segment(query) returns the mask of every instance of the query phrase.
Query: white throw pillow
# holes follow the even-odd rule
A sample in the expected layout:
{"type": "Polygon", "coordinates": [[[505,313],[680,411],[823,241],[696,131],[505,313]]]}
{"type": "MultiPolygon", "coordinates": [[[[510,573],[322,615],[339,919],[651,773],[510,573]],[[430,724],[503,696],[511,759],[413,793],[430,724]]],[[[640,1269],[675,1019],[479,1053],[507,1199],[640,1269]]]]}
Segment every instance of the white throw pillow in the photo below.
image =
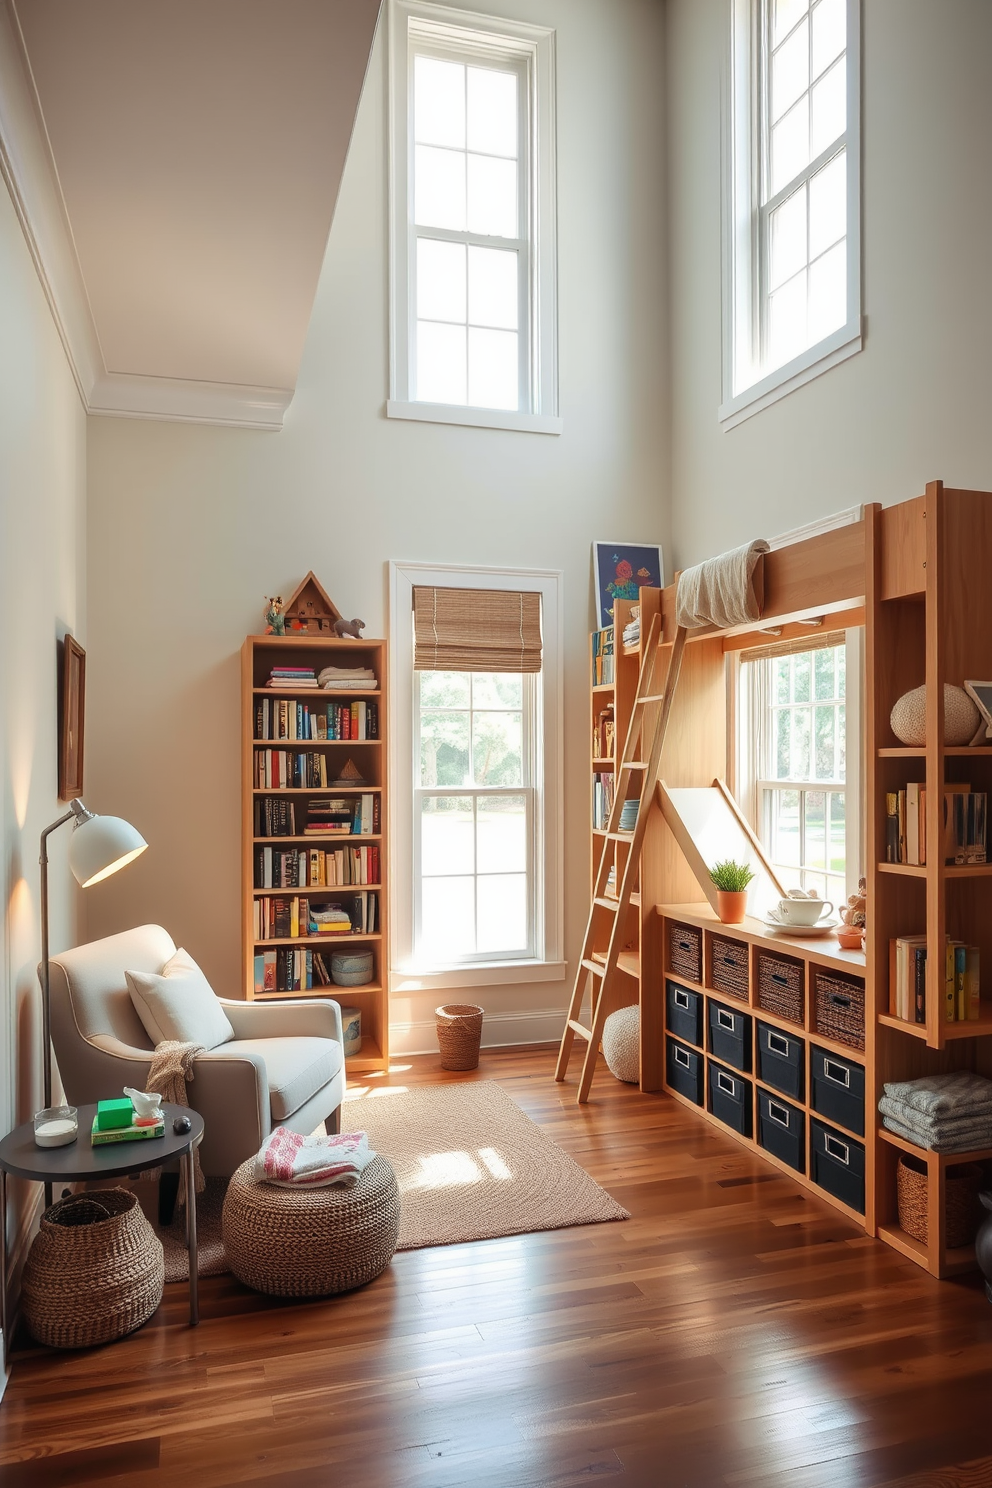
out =
{"type": "Polygon", "coordinates": [[[129,971],[125,972],[133,1005],[149,1037],[156,1046],[163,1041],[193,1042],[210,1050],[234,1038],[234,1030],[204,974],[189,954],[182,947],[168,961],[160,974],[129,971]]]}

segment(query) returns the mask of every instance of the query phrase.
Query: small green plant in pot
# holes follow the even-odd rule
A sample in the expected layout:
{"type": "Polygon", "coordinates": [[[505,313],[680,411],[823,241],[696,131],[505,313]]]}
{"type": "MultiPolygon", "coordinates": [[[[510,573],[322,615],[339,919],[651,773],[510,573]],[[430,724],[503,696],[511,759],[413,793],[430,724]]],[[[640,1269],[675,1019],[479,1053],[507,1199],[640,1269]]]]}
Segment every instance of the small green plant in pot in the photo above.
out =
{"type": "Polygon", "coordinates": [[[746,916],[747,889],[755,874],[748,865],[731,859],[716,863],[710,871],[710,876],[717,890],[717,908],[720,921],[727,924],[741,924],[746,916]]]}

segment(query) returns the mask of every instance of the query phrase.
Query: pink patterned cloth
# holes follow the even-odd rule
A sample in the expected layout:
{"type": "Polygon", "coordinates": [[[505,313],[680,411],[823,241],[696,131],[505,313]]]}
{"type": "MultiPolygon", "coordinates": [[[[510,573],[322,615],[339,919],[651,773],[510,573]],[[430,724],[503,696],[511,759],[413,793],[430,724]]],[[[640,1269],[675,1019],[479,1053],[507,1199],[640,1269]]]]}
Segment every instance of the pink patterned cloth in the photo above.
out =
{"type": "Polygon", "coordinates": [[[334,1135],[304,1136],[280,1126],[270,1134],[256,1156],[254,1174],[256,1179],[287,1187],[309,1187],[334,1185],[351,1187],[376,1155],[369,1147],[367,1135],[364,1131],[334,1135]]]}

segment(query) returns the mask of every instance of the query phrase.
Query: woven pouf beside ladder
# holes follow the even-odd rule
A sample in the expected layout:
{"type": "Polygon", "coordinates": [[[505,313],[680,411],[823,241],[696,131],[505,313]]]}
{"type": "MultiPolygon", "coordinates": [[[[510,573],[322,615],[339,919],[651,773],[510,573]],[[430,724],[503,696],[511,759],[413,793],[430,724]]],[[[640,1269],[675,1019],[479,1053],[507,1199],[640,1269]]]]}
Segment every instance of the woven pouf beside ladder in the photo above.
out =
{"type": "Polygon", "coordinates": [[[401,1203],[393,1169],[383,1156],[377,1155],[352,1187],[331,1186],[316,1188],[282,1187],[254,1178],[254,1157],[242,1164],[230,1180],[223,1207],[222,1224],[223,1242],[232,1273],[251,1289],[276,1296],[317,1297],[347,1291],[370,1282],[388,1266],[396,1247],[401,1203]]]}
{"type": "Polygon", "coordinates": [[[608,1067],[615,1078],[623,1082],[638,1084],[640,1077],[639,1061],[640,1043],[640,1008],[635,1004],[615,1011],[607,1017],[603,1026],[602,1051],[608,1067]]]}
{"type": "Polygon", "coordinates": [[[104,1344],[134,1331],[151,1317],[161,1301],[164,1283],[164,1249],[132,1192],[117,1188],[74,1195],[58,1201],[45,1212],[25,1265],[22,1283],[22,1309],[31,1334],[40,1342],[54,1348],[73,1349],[104,1344]]]}
{"type": "Polygon", "coordinates": [[[451,1071],[464,1071],[478,1068],[479,1061],[484,1010],[476,1005],[449,1004],[436,1008],[436,1028],[441,1058],[441,1068],[451,1071]]]}

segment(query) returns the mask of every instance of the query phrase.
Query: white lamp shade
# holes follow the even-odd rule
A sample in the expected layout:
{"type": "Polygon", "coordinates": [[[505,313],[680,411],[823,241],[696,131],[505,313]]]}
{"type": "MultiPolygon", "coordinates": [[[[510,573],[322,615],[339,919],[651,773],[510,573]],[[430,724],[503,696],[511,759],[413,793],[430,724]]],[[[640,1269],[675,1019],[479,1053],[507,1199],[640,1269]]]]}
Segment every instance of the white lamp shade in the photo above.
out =
{"type": "Polygon", "coordinates": [[[87,887],[109,876],[123,867],[146,849],[147,843],[131,824],[117,816],[94,815],[76,826],[71,837],[69,847],[69,867],[80,886],[87,887]]]}

